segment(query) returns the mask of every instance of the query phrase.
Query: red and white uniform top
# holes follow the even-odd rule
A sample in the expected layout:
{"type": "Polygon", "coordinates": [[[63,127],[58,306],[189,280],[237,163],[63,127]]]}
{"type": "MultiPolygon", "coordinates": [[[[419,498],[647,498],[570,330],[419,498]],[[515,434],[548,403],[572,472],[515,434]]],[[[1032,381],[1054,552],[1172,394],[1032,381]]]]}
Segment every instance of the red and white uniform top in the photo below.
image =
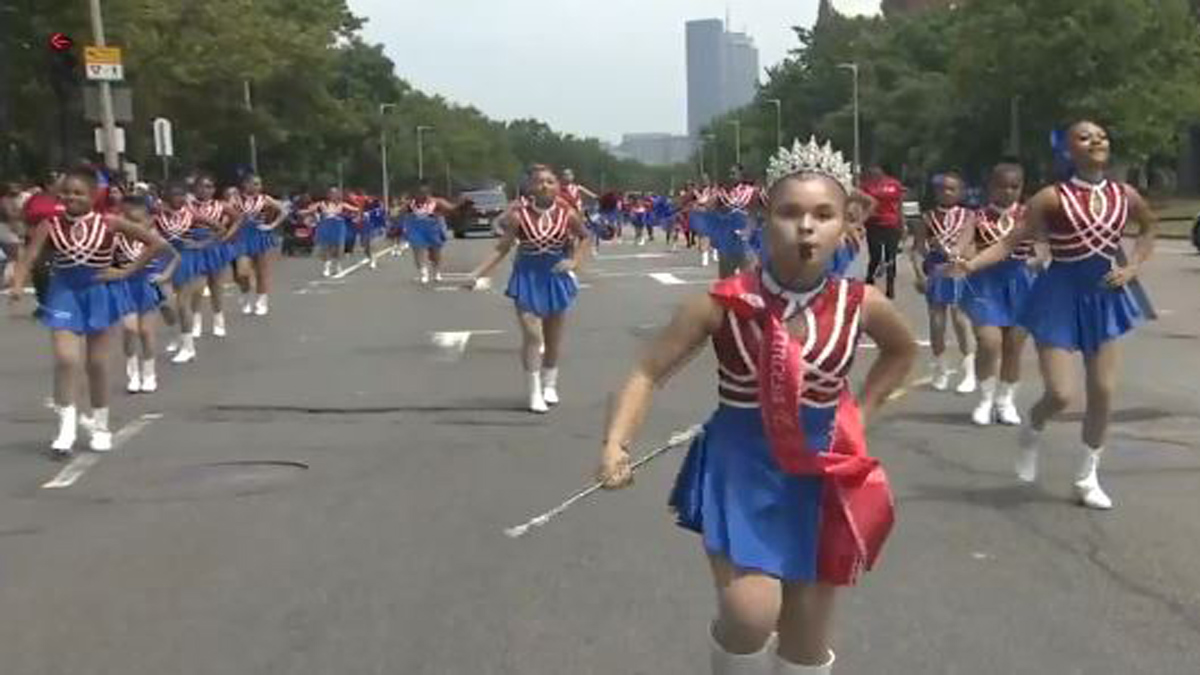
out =
{"type": "Polygon", "coordinates": [[[132,263],[140,258],[146,247],[144,243],[138,240],[129,238],[120,233],[115,233],[114,265],[118,267],[123,267],[132,263]]]}
{"type": "Polygon", "coordinates": [[[1112,260],[1116,256],[1129,217],[1129,198],[1124,184],[1108,180],[1093,185],[1077,178],[1056,185],[1060,206],[1059,214],[1048,219],[1047,227],[1050,249],[1054,260],[1067,262],[1081,260],[1098,255],[1112,260]]]}
{"type": "Polygon", "coordinates": [[[268,199],[266,195],[260,194],[253,196],[247,196],[243,195],[238,197],[235,206],[242,213],[244,217],[252,220],[261,221],[264,213],[268,205],[268,199]]]}
{"type": "Polygon", "coordinates": [[[193,210],[187,207],[176,210],[172,210],[164,205],[161,211],[154,216],[153,222],[156,228],[168,242],[175,243],[188,239],[195,222],[193,210]]]}
{"type": "MultiPolygon", "coordinates": [[[[1008,235],[1025,217],[1025,207],[1020,204],[1015,204],[1005,209],[992,205],[983,208],[977,211],[974,232],[974,242],[977,250],[982,251],[998,243],[1008,235]]],[[[1026,240],[1021,242],[1014,248],[1011,257],[1016,259],[1025,260],[1033,256],[1034,248],[1032,240],[1026,240]]]]}
{"type": "Polygon", "coordinates": [[[434,217],[437,212],[438,206],[437,200],[430,198],[420,199],[414,198],[409,200],[408,207],[410,212],[415,216],[428,218],[429,217],[434,217]]]}
{"type": "Polygon", "coordinates": [[[717,201],[720,206],[729,210],[747,211],[757,202],[761,202],[762,198],[760,189],[752,182],[741,182],[735,185],[725,188],[718,188],[716,194],[717,201]]]}
{"type": "Polygon", "coordinates": [[[522,253],[533,254],[560,253],[566,249],[572,237],[570,219],[575,207],[562,200],[557,200],[549,209],[540,209],[531,202],[521,206],[515,212],[517,223],[517,235],[522,253]]]}
{"type": "Polygon", "coordinates": [[[357,208],[351,204],[345,201],[340,201],[336,202],[328,200],[322,200],[316,203],[316,211],[318,218],[322,220],[349,216],[358,212],[357,208]]]}
{"type": "MultiPolygon", "coordinates": [[[[848,378],[860,332],[861,314],[864,286],[861,281],[828,277],[817,290],[802,294],[784,290],[769,274],[763,273],[763,291],[785,298],[788,304],[783,318],[790,324],[793,339],[801,340],[803,380],[800,400],[803,405],[816,408],[832,408],[837,406],[843,390],[848,386],[848,378]]],[[[726,311],[721,326],[712,339],[718,363],[718,398],[722,405],[739,408],[759,408],[758,357],[764,332],[756,320],[737,316],[733,311],[726,311]]]]}
{"type": "Polygon", "coordinates": [[[95,268],[107,268],[113,264],[116,237],[104,214],[93,211],[78,217],[72,217],[64,213],[49,219],[49,233],[48,240],[52,248],[52,262],[54,267],[63,268],[83,266],[95,268]]]}
{"type": "Polygon", "coordinates": [[[567,202],[571,206],[576,209],[580,209],[583,203],[581,186],[575,183],[563,184],[561,191],[561,198],[567,202]]]}
{"type": "Polygon", "coordinates": [[[962,232],[971,214],[970,210],[962,206],[954,206],[949,208],[939,207],[926,213],[925,218],[927,245],[930,250],[948,254],[957,250],[962,232]]]}
{"type": "Polygon", "coordinates": [[[193,200],[188,207],[193,213],[195,219],[208,223],[221,223],[225,213],[225,204],[215,199],[211,199],[205,201],[193,200]]]}

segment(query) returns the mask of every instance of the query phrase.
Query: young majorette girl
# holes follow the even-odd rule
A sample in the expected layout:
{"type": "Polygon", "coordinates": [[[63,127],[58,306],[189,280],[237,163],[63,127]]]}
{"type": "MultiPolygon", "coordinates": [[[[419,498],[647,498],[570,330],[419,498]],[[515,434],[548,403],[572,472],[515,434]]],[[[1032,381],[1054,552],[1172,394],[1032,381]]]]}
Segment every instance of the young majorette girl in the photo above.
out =
{"type": "Polygon", "coordinates": [[[240,214],[239,233],[239,257],[235,274],[242,292],[241,307],[243,315],[266,316],[269,312],[269,295],[271,287],[271,275],[272,251],[278,244],[277,229],[287,216],[287,207],[283,203],[264,193],[261,177],[251,173],[243,179],[236,206],[240,214]],[[252,275],[255,297],[250,295],[252,275]]]}
{"type": "Polygon", "coordinates": [[[95,174],[89,170],[68,174],[59,194],[65,208],[64,214],[37,223],[21,259],[16,264],[10,287],[10,297],[14,302],[21,297],[30,266],[49,246],[53,268],[45,303],[38,308],[37,316],[51,331],[54,359],[54,400],[58,418],[58,431],[51,448],[62,456],[72,453],[80,420],[77,410],[78,377],[81,368],[86,369],[92,412],[89,428],[91,450],[103,452],[113,449],[109,422],[107,367],[112,328],[118,322],[128,301],[122,280],[144,268],[151,260],[166,253],[169,247],[156,233],[128,221],[120,215],[97,213],[94,209],[95,174]],[[146,245],[137,259],[123,269],[112,267],[117,233],[146,245]]]}
{"type": "Polygon", "coordinates": [[[414,262],[418,270],[420,284],[428,284],[431,280],[441,282],[442,249],[446,241],[446,237],[444,217],[450,214],[458,207],[445,199],[433,195],[429,182],[421,182],[415,196],[408,201],[405,208],[408,214],[404,221],[404,234],[413,251],[414,262]]]}
{"type": "Polygon", "coordinates": [[[617,401],[602,452],[599,477],[609,489],[625,486],[632,480],[628,448],[649,409],[653,392],[710,339],[717,359],[719,407],[687,454],[670,500],[681,526],[700,533],[718,592],[717,615],[711,627],[713,675],[829,674],[834,660],[830,636],[835,587],[853,584],[876,560],[893,522],[892,499],[881,465],[866,453],[864,425],[905,378],[916,356],[915,341],[898,312],[881,293],[859,281],[829,275],[829,261],[845,232],[847,200],[852,188],[851,168],[841,155],[812,141],[782,151],[770,162],[765,237],[768,263],[716,283],[708,294],[688,300],[631,375],[617,401]],[[869,370],[857,404],[850,390],[848,375],[862,331],[880,346],[880,355],[869,370]]]}
{"type": "Polygon", "coordinates": [[[375,241],[386,233],[387,227],[387,213],[380,200],[372,198],[366,203],[366,210],[361,214],[362,226],[360,234],[360,239],[365,261],[371,270],[379,269],[374,251],[375,241]]]}
{"type": "Polygon", "coordinates": [[[830,262],[830,271],[835,275],[844,277],[848,276],[850,268],[862,249],[865,238],[865,223],[874,208],[875,200],[864,192],[857,190],[850,197],[848,205],[848,221],[845,235],[836,250],[830,262]]]}
{"type": "Polygon", "coordinates": [[[302,216],[316,214],[317,220],[315,243],[320,249],[320,255],[323,262],[322,276],[327,277],[343,273],[342,262],[345,248],[348,219],[358,215],[358,210],[344,199],[340,189],[332,185],[327,191],[325,199],[315,202],[301,211],[302,216]]]}
{"type": "Polygon", "coordinates": [[[972,393],[976,388],[975,357],[970,340],[970,328],[966,317],[958,308],[964,281],[948,274],[941,268],[957,254],[962,231],[971,217],[971,212],[961,204],[964,186],[962,178],[956,173],[950,172],[933,179],[937,206],[925,214],[915,229],[915,237],[911,257],[918,290],[925,295],[929,320],[931,350],[933,355],[932,374],[932,385],[935,390],[944,391],[949,388],[953,371],[946,350],[947,319],[951,321],[962,355],[963,377],[956,389],[959,394],[972,393]]]}
{"type": "MultiPolygon", "coordinates": [[[[122,321],[122,343],[126,362],[127,392],[132,393],[151,393],[157,391],[158,386],[156,362],[157,348],[158,314],[167,297],[163,290],[163,285],[170,289],[169,282],[180,260],[179,254],[171,247],[167,255],[153,260],[140,270],[132,273],[122,281],[126,289],[125,296],[127,303],[122,321]]],[[[116,267],[123,268],[132,265],[140,258],[145,246],[142,242],[119,233],[115,235],[114,263],[116,267]]],[[[153,227],[145,199],[140,197],[125,197],[122,214],[127,221],[147,230],[153,227]]]]}
{"type": "Polygon", "coordinates": [[[958,274],[971,274],[1006,260],[1024,241],[1048,237],[1052,263],[1035,281],[1019,320],[1036,342],[1045,391],[1030,412],[1028,425],[1022,428],[1017,474],[1023,482],[1036,482],[1041,434],[1047,422],[1067,407],[1073,394],[1073,354],[1082,353],[1085,372],[1086,408],[1082,429],[1081,461],[1073,483],[1077,499],[1086,507],[1109,510],[1114,504],[1098,482],[1098,468],[1106,443],[1117,374],[1118,340],[1144,318],[1128,287],[1153,251],[1157,227],[1156,215],[1133,187],[1106,178],[1112,148],[1105,128],[1091,121],[1079,121],[1068,130],[1067,144],[1076,174],[1070,179],[1042,189],[1028,203],[1024,222],[1018,223],[1002,241],[970,260],[957,263],[958,274]],[[1141,227],[1131,260],[1124,261],[1122,234],[1131,218],[1141,227]]]}
{"type": "Polygon", "coordinates": [[[495,250],[469,277],[468,286],[474,288],[505,258],[515,244],[519,250],[505,294],[514,301],[522,334],[522,361],[528,378],[529,410],[542,414],[559,402],[558,385],[558,367],[566,315],[579,290],[574,272],[586,255],[588,235],[579,212],[559,197],[560,187],[555,173],[546,165],[535,165],[526,172],[525,189],[528,199],[513,205],[504,219],[504,232],[495,250]]]}
{"type": "Polygon", "coordinates": [[[594,201],[599,199],[597,193],[582,185],[575,182],[575,176],[571,168],[563,169],[561,183],[562,197],[568,204],[582,213],[584,209],[584,199],[586,198],[594,201]]]}
{"type": "Polygon", "coordinates": [[[715,210],[709,213],[706,220],[707,233],[718,254],[718,274],[721,279],[735,275],[753,261],[749,253],[748,240],[762,204],[761,192],[755,183],[745,178],[741,165],[734,165],[730,171],[730,184],[715,191],[715,210]]]}
{"type": "Polygon", "coordinates": [[[716,259],[716,252],[711,250],[711,240],[709,234],[710,217],[715,206],[716,189],[711,183],[707,176],[702,176],[700,183],[693,188],[685,200],[685,208],[688,219],[688,235],[696,241],[689,240],[689,249],[693,242],[700,252],[701,266],[706,267],[710,264],[710,260],[716,259]]]}
{"type": "MultiPolygon", "coordinates": [[[[1038,263],[1033,241],[1029,240],[1020,243],[1005,261],[972,275],[964,288],[960,306],[970,318],[976,337],[976,370],[982,399],[972,413],[973,422],[984,427],[998,421],[1007,425],[1019,425],[1021,421],[1015,402],[1021,371],[1021,356],[1028,335],[1017,323],[1035,278],[1034,266],[1038,263]]],[[[1019,164],[1003,163],[993,168],[989,181],[989,204],[967,221],[960,244],[960,251],[982,252],[997,244],[1024,219],[1024,209],[1020,202],[1024,186],[1024,173],[1019,164]]]]}
{"type": "MultiPolygon", "coordinates": [[[[201,290],[207,290],[212,314],[212,336],[223,339],[229,333],[224,312],[224,283],[229,276],[230,266],[237,256],[237,248],[234,242],[232,228],[237,219],[237,215],[233,208],[226,202],[215,199],[216,191],[215,181],[210,175],[200,174],[193,185],[193,199],[190,206],[198,223],[212,231],[211,241],[204,250],[205,262],[204,266],[205,272],[201,290]]],[[[203,321],[202,308],[204,293],[197,293],[194,300],[192,324],[193,336],[199,338],[203,332],[203,321]]]]}
{"type": "Polygon", "coordinates": [[[152,220],[157,232],[174,247],[179,259],[171,278],[172,300],[177,311],[179,331],[179,347],[171,361],[177,365],[193,361],[197,355],[192,321],[195,317],[192,311],[207,271],[205,264],[205,249],[211,242],[210,232],[198,223],[194,212],[187,202],[187,192],[183,186],[178,184],[168,187],[166,196],[152,220]],[[200,234],[194,233],[194,228],[200,229],[200,234]]]}

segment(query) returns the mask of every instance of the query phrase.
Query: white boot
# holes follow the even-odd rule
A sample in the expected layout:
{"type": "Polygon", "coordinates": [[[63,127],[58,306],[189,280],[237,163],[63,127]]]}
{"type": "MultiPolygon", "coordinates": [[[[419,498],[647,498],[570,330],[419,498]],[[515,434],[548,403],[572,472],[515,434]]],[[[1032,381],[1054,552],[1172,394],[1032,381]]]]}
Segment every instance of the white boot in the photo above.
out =
{"type": "Polygon", "coordinates": [[[935,355],[932,365],[932,386],[935,391],[946,391],[949,387],[952,373],[947,356],[944,354],[940,355],[935,355]]]}
{"type": "Polygon", "coordinates": [[[58,427],[57,434],[51,445],[52,449],[59,455],[71,455],[77,437],[78,419],[77,409],[72,405],[57,407],[58,427]]]}
{"type": "Polygon", "coordinates": [[[709,252],[706,250],[701,252],[701,266],[705,267],[709,266],[710,262],[710,257],[709,252]]]}
{"type": "Polygon", "coordinates": [[[191,333],[193,338],[198,338],[202,337],[203,331],[202,313],[196,311],[193,315],[193,325],[191,333]]]}
{"type": "Polygon", "coordinates": [[[213,314],[212,332],[213,336],[219,338],[223,338],[227,336],[227,330],[225,318],[223,312],[217,312],[213,314]]]}
{"type": "Polygon", "coordinates": [[[367,258],[369,269],[374,270],[378,269],[377,259],[373,256],[367,258]]]}
{"type": "Polygon", "coordinates": [[[243,293],[240,299],[240,307],[243,315],[250,315],[254,313],[254,303],[252,295],[248,293],[243,293]]]}
{"type": "Polygon", "coordinates": [[[541,375],[538,370],[534,370],[527,373],[528,380],[529,402],[529,407],[530,411],[539,414],[548,412],[549,408],[544,398],[542,386],[541,375]]]}
{"type": "Polygon", "coordinates": [[[1076,475],[1074,486],[1076,497],[1083,506],[1099,510],[1108,510],[1113,508],[1113,503],[1109,496],[1103,490],[1098,479],[1098,467],[1104,448],[1091,448],[1085,445],[1083,449],[1083,458],[1076,475]]]}
{"type": "Polygon", "coordinates": [[[830,651],[826,663],[814,666],[806,666],[790,663],[777,654],[774,655],[774,669],[771,675],[831,675],[833,666],[836,659],[834,652],[830,651]]]}
{"type": "Polygon", "coordinates": [[[323,263],[322,276],[324,278],[328,278],[332,276],[332,270],[333,262],[328,260],[323,263]]]}
{"type": "Polygon", "coordinates": [[[543,368],[541,372],[541,376],[543,399],[548,406],[553,406],[558,404],[560,400],[557,390],[558,372],[558,367],[552,368],[543,368]]]}
{"type": "Polygon", "coordinates": [[[181,347],[173,358],[171,363],[178,364],[184,364],[193,361],[197,356],[195,345],[195,338],[190,334],[184,334],[181,339],[181,347]]]}
{"type": "Polygon", "coordinates": [[[127,380],[127,392],[132,393],[138,393],[142,391],[142,376],[138,357],[131,356],[127,358],[126,370],[127,380]]]}
{"type": "Polygon", "coordinates": [[[1020,481],[1031,484],[1037,482],[1038,468],[1038,459],[1041,440],[1041,431],[1033,429],[1032,426],[1026,425],[1021,428],[1019,438],[1020,454],[1016,464],[1016,474],[1020,481]]]}
{"type": "Polygon", "coordinates": [[[430,270],[426,267],[421,267],[419,274],[419,284],[425,285],[430,283],[430,270]]]}
{"type": "Polygon", "coordinates": [[[178,336],[170,339],[165,348],[165,352],[170,353],[174,353],[178,351],[180,347],[180,339],[178,336]]]}
{"type": "Polygon", "coordinates": [[[712,675],[771,675],[771,654],[773,650],[775,641],[773,637],[769,639],[760,651],[755,653],[742,655],[729,653],[710,635],[710,662],[712,675]]]}
{"type": "Polygon", "coordinates": [[[975,367],[975,354],[969,354],[964,357],[962,368],[963,368],[963,378],[956,389],[957,394],[969,394],[974,392],[977,387],[977,381],[975,367]]]}
{"type": "Polygon", "coordinates": [[[255,304],[254,313],[257,316],[266,316],[269,312],[269,300],[267,294],[258,294],[255,304]]]}
{"type": "Polygon", "coordinates": [[[1010,426],[1018,426],[1023,422],[1015,403],[1015,396],[1019,385],[1016,383],[1000,382],[998,392],[996,403],[996,411],[998,420],[1002,424],[1010,426]]]}
{"type": "Polygon", "coordinates": [[[141,391],[145,393],[153,393],[157,391],[156,362],[154,358],[142,360],[141,365],[142,380],[141,385],[141,391]]]}
{"type": "Polygon", "coordinates": [[[90,450],[101,453],[111,451],[113,446],[113,438],[112,434],[109,430],[109,412],[108,408],[98,408],[94,410],[89,424],[90,440],[90,450]]]}
{"type": "Polygon", "coordinates": [[[995,377],[984,380],[979,383],[979,387],[981,394],[980,400],[972,414],[972,420],[976,425],[987,426],[993,424],[996,405],[996,395],[997,381],[995,377]]]}
{"type": "Polygon", "coordinates": [[[340,278],[344,273],[343,265],[340,260],[334,263],[334,276],[338,277],[340,278]]]}
{"type": "Polygon", "coordinates": [[[440,269],[435,271],[433,276],[434,280],[434,281],[439,283],[443,281],[442,272],[441,274],[440,269]]]}

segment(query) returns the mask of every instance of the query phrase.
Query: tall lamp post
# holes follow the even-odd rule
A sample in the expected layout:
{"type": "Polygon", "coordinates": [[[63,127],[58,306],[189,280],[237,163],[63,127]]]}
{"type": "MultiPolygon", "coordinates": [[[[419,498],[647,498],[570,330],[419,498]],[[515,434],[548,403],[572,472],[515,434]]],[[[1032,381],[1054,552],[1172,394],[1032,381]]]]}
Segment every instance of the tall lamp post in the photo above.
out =
{"type": "Polygon", "coordinates": [[[740,166],[742,161],[741,158],[741,121],[737,119],[727,122],[734,127],[735,133],[735,163],[740,166]]]}
{"type": "MultiPolygon", "coordinates": [[[[711,143],[713,150],[713,158],[712,171],[707,175],[711,181],[717,174],[719,169],[718,160],[719,147],[716,142],[718,138],[716,134],[704,134],[702,137],[706,143],[711,143]]],[[[704,158],[707,153],[707,148],[702,148],[701,158],[702,170],[704,174],[703,168],[704,164],[704,158]]]]}
{"type": "Polygon", "coordinates": [[[774,98],[772,99],[767,99],[767,103],[772,105],[775,107],[776,117],[776,147],[782,147],[783,143],[782,134],[782,99],[774,98]]]}
{"type": "Polygon", "coordinates": [[[386,114],[388,110],[393,109],[398,105],[394,103],[384,103],[379,105],[380,123],[381,181],[382,181],[381,192],[382,200],[385,210],[390,208],[390,181],[388,161],[388,150],[387,137],[386,114]]]}
{"type": "Polygon", "coordinates": [[[418,180],[424,181],[424,166],[423,143],[423,133],[434,130],[434,126],[422,125],[418,125],[416,128],[417,146],[418,180]]]}
{"type": "Polygon", "coordinates": [[[839,64],[838,67],[850,71],[853,77],[853,104],[854,126],[854,173],[856,180],[861,171],[861,137],[859,93],[859,64],[852,62],[839,64]]]}

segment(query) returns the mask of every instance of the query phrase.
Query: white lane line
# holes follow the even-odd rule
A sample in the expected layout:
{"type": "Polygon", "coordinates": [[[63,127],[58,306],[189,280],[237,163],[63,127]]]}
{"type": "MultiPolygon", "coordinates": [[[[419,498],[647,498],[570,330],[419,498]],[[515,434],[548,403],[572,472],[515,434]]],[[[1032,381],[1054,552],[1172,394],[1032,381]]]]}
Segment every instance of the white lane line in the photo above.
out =
{"type": "MultiPolygon", "coordinates": [[[[870,340],[863,340],[859,345],[859,349],[866,349],[871,350],[878,349],[878,345],[870,340]]],[[[919,347],[923,347],[927,348],[931,346],[930,340],[919,339],[915,341],[919,347]]]]}
{"type": "Polygon", "coordinates": [[[669,253],[636,253],[634,254],[600,255],[596,255],[594,259],[599,260],[619,260],[642,259],[654,259],[671,257],[675,254],[669,253]]]}
{"type": "Polygon", "coordinates": [[[649,273],[648,276],[658,282],[665,285],[682,285],[688,283],[671,273],[659,272],[654,273],[649,273]]]}
{"type": "Polygon", "coordinates": [[[333,278],[338,280],[343,279],[358,270],[369,264],[374,260],[376,261],[380,258],[390,253],[397,246],[393,245],[383,249],[376,253],[369,259],[364,259],[350,266],[345,268],[340,272],[334,275],[333,278]]]}
{"type": "MultiPolygon", "coordinates": [[[[643,277],[648,273],[644,270],[638,271],[602,271],[594,269],[585,271],[588,276],[603,278],[643,277]]],[[[698,266],[675,266],[671,267],[661,268],[655,271],[661,273],[703,273],[705,268],[698,266]]]]}
{"type": "Polygon", "coordinates": [[[441,351],[440,359],[448,361],[457,361],[461,359],[473,335],[493,335],[504,334],[504,330],[466,330],[464,331],[441,331],[429,333],[432,344],[441,351]]]}
{"type": "Polygon", "coordinates": [[[933,382],[931,377],[926,376],[913,381],[897,389],[888,396],[887,401],[892,402],[900,399],[908,395],[912,390],[924,387],[929,385],[933,382]]]}
{"type": "MultiPolygon", "coordinates": [[[[44,489],[64,489],[73,486],[84,474],[98,463],[102,454],[88,452],[77,456],[72,460],[53,478],[41,486],[44,489]]],[[[160,419],[164,416],[159,413],[149,413],[142,416],[118,430],[114,435],[113,442],[114,450],[118,449],[156,420],[160,419]]]]}

